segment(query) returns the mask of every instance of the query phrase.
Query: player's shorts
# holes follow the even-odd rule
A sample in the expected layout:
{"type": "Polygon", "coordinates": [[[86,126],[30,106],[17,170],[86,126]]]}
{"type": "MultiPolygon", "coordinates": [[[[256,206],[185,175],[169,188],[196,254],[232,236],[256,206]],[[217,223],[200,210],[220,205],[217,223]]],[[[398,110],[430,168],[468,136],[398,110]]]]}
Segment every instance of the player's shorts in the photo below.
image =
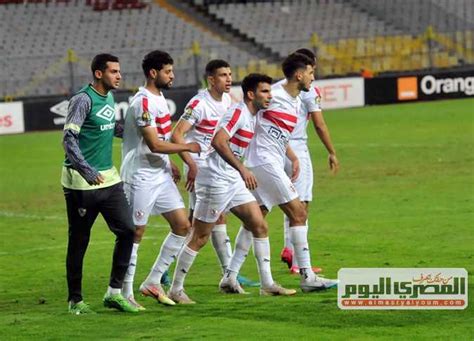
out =
{"type": "Polygon", "coordinates": [[[146,225],[150,215],[157,215],[173,211],[177,209],[184,208],[184,203],[180,193],[171,176],[167,174],[164,180],[158,184],[155,184],[147,182],[141,182],[130,184],[124,182],[124,189],[128,200],[133,210],[133,221],[135,225],[146,225]]]}
{"type": "Polygon", "coordinates": [[[252,192],[260,205],[264,206],[270,211],[273,206],[287,203],[298,198],[298,193],[294,185],[285,172],[283,167],[278,164],[270,163],[255,167],[249,168],[256,177],[258,187],[252,192]]]}
{"type": "Polygon", "coordinates": [[[206,185],[196,183],[195,191],[197,199],[193,217],[207,223],[215,223],[221,214],[227,212],[234,207],[256,201],[255,197],[252,194],[246,187],[242,179],[238,178],[234,183],[228,183],[224,186],[220,185],[206,185]]]}
{"type": "MultiPolygon", "coordinates": [[[[302,150],[300,151],[294,150],[299,160],[300,169],[300,173],[298,177],[294,183],[295,187],[301,201],[312,201],[313,177],[313,169],[311,160],[310,155],[308,150],[302,150]]],[[[292,163],[287,157],[285,165],[285,171],[287,175],[291,178],[292,172],[292,163]]]]}

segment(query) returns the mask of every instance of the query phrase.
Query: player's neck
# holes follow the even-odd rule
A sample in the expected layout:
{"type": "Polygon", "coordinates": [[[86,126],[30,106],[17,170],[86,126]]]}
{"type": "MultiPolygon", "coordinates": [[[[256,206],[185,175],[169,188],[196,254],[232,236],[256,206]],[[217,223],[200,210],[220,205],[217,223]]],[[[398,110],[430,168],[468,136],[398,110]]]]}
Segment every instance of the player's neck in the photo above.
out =
{"type": "Polygon", "coordinates": [[[223,93],[220,93],[216,90],[212,88],[209,88],[208,90],[210,94],[213,99],[220,102],[221,100],[222,102],[222,99],[223,93]]]}
{"type": "Polygon", "coordinates": [[[298,82],[294,82],[290,80],[287,80],[287,83],[283,85],[284,90],[291,96],[295,98],[299,95],[300,91],[299,87],[298,86],[298,82]]]}
{"type": "Polygon", "coordinates": [[[256,115],[258,111],[258,108],[253,104],[251,100],[248,100],[244,99],[244,102],[247,107],[249,111],[252,115],[256,115]]]}
{"type": "Polygon", "coordinates": [[[145,86],[145,88],[153,94],[156,95],[161,96],[161,89],[157,88],[153,83],[147,83],[145,86]]]}
{"type": "Polygon", "coordinates": [[[106,96],[108,94],[109,90],[108,88],[107,90],[101,82],[93,81],[93,83],[91,85],[95,91],[101,95],[106,96]]]}

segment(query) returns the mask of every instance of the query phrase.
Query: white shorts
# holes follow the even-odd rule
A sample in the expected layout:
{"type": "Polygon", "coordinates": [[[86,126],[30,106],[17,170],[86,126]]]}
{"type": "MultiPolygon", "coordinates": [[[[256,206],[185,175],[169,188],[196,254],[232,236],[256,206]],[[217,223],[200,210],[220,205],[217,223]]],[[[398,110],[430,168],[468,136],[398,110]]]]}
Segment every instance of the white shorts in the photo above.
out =
{"type": "Polygon", "coordinates": [[[154,184],[145,182],[141,182],[130,184],[128,183],[124,183],[124,190],[128,200],[133,210],[133,221],[135,225],[146,225],[150,215],[157,215],[173,211],[177,209],[184,208],[184,203],[180,193],[171,176],[167,174],[166,179],[158,184],[154,184]]]}
{"type": "Polygon", "coordinates": [[[241,178],[232,183],[228,183],[224,186],[206,185],[196,183],[195,191],[197,199],[194,214],[194,218],[209,223],[215,223],[221,214],[227,212],[234,207],[242,205],[256,200],[250,191],[246,188],[245,184],[241,178]]]}
{"type": "MultiPolygon", "coordinates": [[[[309,151],[307,150],[298,151],[294,150],[299,160],[300,168],[300,173],[294,184],[301,201],[312,201],[313,177],[313,169],[309,151]]],[[[292,163],[287,157],[285,165],[285,171],[287,175],[291,178],[292,168],[292,163]]]]}
{"type": "Polygon", "coordinates": [[[257,179],[257,188],[252,192],[260,205],[263,205],[270,211],[273,206],[287,203],[298,198],[298,193],[294,185],[285,172],[283,167],[277,164],[271,163],[270,164],[266,164],[255,167],[249,168],[256,177],[257,179]]]}

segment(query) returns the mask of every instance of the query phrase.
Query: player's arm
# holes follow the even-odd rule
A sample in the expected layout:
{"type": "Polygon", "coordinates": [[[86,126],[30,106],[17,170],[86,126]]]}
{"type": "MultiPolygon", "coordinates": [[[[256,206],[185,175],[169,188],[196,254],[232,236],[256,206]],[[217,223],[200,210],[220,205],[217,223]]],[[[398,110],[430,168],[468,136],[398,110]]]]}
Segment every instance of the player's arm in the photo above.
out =
{"type": "Polygon", "coordinates": [[[88,95],[83,92],[72,97],[69,105],[63,132],[63,146],[65,153],[73,168],[91,185],[98,185],[104,182],[104,179],[101,174],[86,161],[79,147],[79,136],[80,130],[85,119],[91,108],[91,100],[88,95]]]}
{"type": "Polygon", "coordinates": [[[336,151],[332,143],[328,127],[326,125],[322,111],[314,111],[309,113],[310,116],[313,123],[314,128],[319,138],[324,145],[327,150],[329,154],[328,158],[329,166],[332,172],[336,174],[339,168],[339,162],[336,155],[336,151]]]}
{"type": "Polygon", "coordinates": [[[233,153],[229,145],[230,137],[226,129],[219,129],[215,135],[211,143],[212,146],[217,152],[225,161],[239,172],[246,185],[247,188],[251,190],[255,189],[257,186],[257,182],[255,177],[243,164],[233,153]]]}
{"type": "MultiPolygon", "coordinates": [[[[194,187],[194,182],[197,175],[197,170],[198,172],[197,166],[191,156],[188,152],[182,152],[178,154],[184,163],[185,162],[188,167],[187,177],[185,187],[187,191],[193,191],[194,187]]],[[[181,143],[181,144],[185,143],[185,136],[188,131],[193,127],[192,123],[186,120],[180,119],[173,130],[171,137],[171,141],[175,143],[181,143]]]]}
{"type": "Polygon", "coordinates": [[[167,142],[162,140],[158,138],[155,127],[151,126],[140,127],[141,132],[146,144],[153,153],[170,154],[179,153],[184,151],[194,153],[200,153],[200,147],[198,143],[193,142],[184,144],[167,142]]]}
{"type": "Polygon", "coordinates": [[[287,158],[292,162],[292,172],[291,181],[295,181],[298,177],[300,172],[299,160],[293,150],[290,146],[291,145],[287,145],[286,154],[287,158]]]}

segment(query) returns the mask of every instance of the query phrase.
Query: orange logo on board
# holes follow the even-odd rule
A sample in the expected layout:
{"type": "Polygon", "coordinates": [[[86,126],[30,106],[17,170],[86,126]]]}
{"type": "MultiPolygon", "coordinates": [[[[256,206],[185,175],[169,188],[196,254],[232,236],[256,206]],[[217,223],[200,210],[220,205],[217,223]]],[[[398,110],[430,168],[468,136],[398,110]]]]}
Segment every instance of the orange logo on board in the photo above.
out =
{"type": "Polygon", "coordinates": [[[397,79],[398,99],[399,100],[414,100],[418,98],[418,94],[417,77],[402,77],[397,79]]]}

